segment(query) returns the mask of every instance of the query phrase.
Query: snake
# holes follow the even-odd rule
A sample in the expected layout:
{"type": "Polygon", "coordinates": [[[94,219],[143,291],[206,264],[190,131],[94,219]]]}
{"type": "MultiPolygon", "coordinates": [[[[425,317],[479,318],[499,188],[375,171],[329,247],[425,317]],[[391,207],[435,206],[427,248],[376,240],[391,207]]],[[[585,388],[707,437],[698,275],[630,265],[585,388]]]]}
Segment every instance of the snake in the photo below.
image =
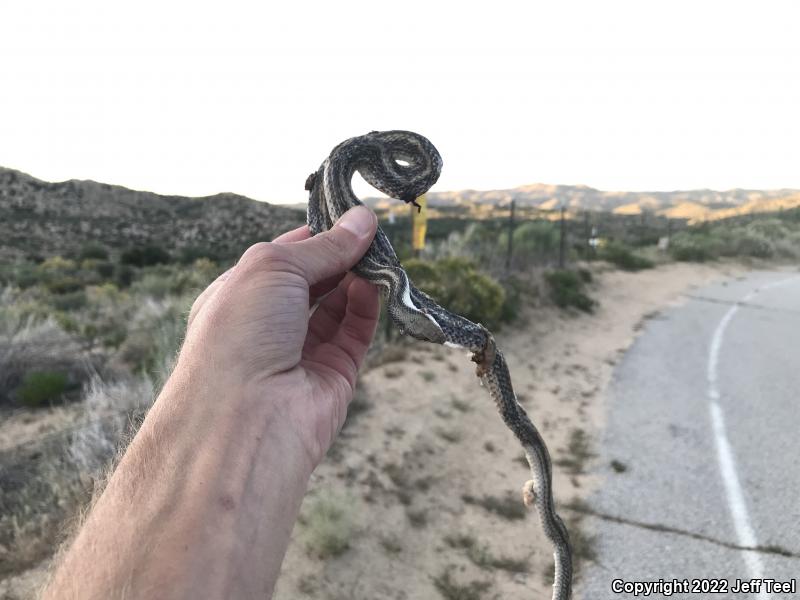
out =
{"type": "MultiPolygon", "coordinates": [[[[572,552],[566,526],[555,510],[552,486],[552,464],[545,441],[517,400],[506,361],[493,336],[486,328],[444,308],[411,282],[385,232],[378,226],[375,237],[365,254],[352,269],[354,273],[381,288],[387,312],[394,325],[404,334],[427,342],[465,349],[472,353],[478,377],[491,396],[505,424],[521,444],[530,467],[532,478],[523,487],[523,501],[526,506],[534,505],[539,516],[543,532],[552,545],[554,557],[553,600],[570,600],[572,587],[572,552]]],[[[312,236],[327,231],[348,209],[362,204],[352,189],[352,178],[357,171],[370,185],[392,198],[418,206],[417,201],[439,178],[443,163],[439,152],[427,138],[414,132],[395,130],[373,132],[345,140],[334,148],[318,169],[307,178],[305,188],[309,193],[307,223],[312,236]]]]}

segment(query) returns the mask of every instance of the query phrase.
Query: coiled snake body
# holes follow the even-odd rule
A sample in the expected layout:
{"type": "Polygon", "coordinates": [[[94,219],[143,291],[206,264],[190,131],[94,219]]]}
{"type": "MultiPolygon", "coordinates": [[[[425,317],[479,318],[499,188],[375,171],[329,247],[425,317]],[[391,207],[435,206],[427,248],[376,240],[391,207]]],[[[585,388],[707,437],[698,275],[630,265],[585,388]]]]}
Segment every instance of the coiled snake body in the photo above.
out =
{"type": "MultiPolygon", "coordinates": [[[[568,600],[571,596],[572,565],[570,543],[565,525],[555,511],[552,489],[552,466],[546,445],[540,434],[516,399],[505,359],[496,346],[492,335],[484,327],[441,307],[430,297],[414,287],[401,265],[386,235],[379,227],[375,238],[365,255],[353,269],[356,274],[383,288],[388,312],[395,325],[404,333],[424,341],[469,349],[477,366],[477,374],[495,402],[504,421],[521,443],[530,466],[533,479],[524,485],[523,496],[525,504],[535,504],[544,532],[554,547],[555,571],[552,600],[568,600]]],[[[355,205],[361,204],[351,188],[352,177],[357,170],[368,183],[391,197],[412,203],[437,181],[442,167],[441,157],[433,145],[421,135],[404,131],[385,131],[351,138],[336,146],[321,166],[306,182],[306,189],[310,191],[307,218],[312,235],[328,230],[342,214],[355,205]]]]}

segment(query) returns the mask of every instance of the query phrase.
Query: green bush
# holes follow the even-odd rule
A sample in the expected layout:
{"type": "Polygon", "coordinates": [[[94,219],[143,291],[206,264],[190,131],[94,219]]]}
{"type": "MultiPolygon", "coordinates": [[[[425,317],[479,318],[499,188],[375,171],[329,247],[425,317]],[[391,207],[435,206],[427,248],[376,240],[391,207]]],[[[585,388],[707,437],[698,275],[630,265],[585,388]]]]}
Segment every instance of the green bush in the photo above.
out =
{"type": "Polygon", "coordinates": [[[179,261],[183,264],[191,264],[200,259],[207,259],[213,261],[218,261],[220,257],[218,253],[211,249],[203,247],[189,246],[181,249],[179,253],[179,261]]]}
{"type": "Polygon", "coordinates": [[[482,323],[490,329],[497,326],[502,319],[506,294],[502,286],[490,277],[478,271],[472,262],[461,258],[447,258],[432,262],[427,262],[415,259],[407,261],[404,266],[410,278],[418,288],[427,293],[445,308],[478,323],[482,323]]]}
{"type": "Polygon", "coordinates": [[[100,277],[104,280],[108,280],[112,279],[114,275],[115,267],[114,263],[107,261],[97,261],[94,266],[95,270],[100,277]]]}
{"type": "Polygon", "coordinates": [[[96,242],[89,242],[82,247],[79,256],[80,259],[84,260],[88,259],[101,260],[108,260],[108,250],[103,245],[96,242]]]}
{"type": "Polygon", "coordinates": [[[3,273],[3,283],[15,285],[22,289],[26,289],[34,286],[38,284],[42,281],[42,275],[36,266],[30,263],[23,263],[8,267],[8,270],[3,273]]]}
{"type": "Polygon", "coordinates": [[[610,242],[602,247],[600,254],[601,258],[610,262],[620,268],[627,271],[637,271],[645,269],[653,268],[654,264],[652,261],[636,254],[627,246],[619,242],[610,242]]]}
{"type": "MultiPolygon", "coordinates": [[[[521,224],[515,228],[512,236],[513,246],[513,256],[517,259],[527,262],[542,262],[558,252],[560,234],[558,225],[548,221],[532,221],[521,224]]],[[[508,240],[508,233],[504,231],[498,238],[497,246],[502,252],[506,251],[508,240]]]]}
{"type": "Polygon", "coordinates": [[[130,265],[122,264],[117,264],[114,266],[113,281],[119,288],[126,288],[131,285],[135,274],[134,270],[130,265]]]}
{"type": "Polygon", "coordinates": [[[147,244],[125,250],[122,254],[120,259],[122,264],[141,267],[167,263],[170,262],[170,255],[168,251],[161,247],[153,244],[147,244]]]}
{"type": "Polygon", "coordinates": [[[732,256],[747,256],[757,258],[771,258],[775,253],[775,248],[770,240],[755,233],[748,232],[743,235],[734,241],[733,247],[726,254],[732,256]]]}
{"type": "Polygon", "coordinates": [[[83,308],[87,305],[87,297],[84,289],[82,288],[75,291],[61,294],[52,297],[51,303],[54,308],[59,311],[74,311],[83,308]]]}
{"type": "Polygon", "coordinates": [[[82,289],[84,286],[83,282],[78,278],[72,275],[55,276],[44,285],[52,294],[68,294],[76,292],[82,289]]]}
{"type": "Polygon", "coordinates": [[[720,251],[720,245],[708,235],[700,234],[695,234],[688,232],[681,232],[672,237],[669,249],[672,256],[678,261],[695,262],[703,262],[718,258],[720,251]]]}
{"type": "Polygon", "coordinates": [[[557,270],[545,274],[545,278],[549,286],[551,298],[556,305],[562,308],[573,307],[585,312],[592,312],[597,303],[585,293],[585,283],[583,278],[580,274],[573,271],[565,270],[557,270]]]}
{"type": "Polygon", "coordinates": [[[30,407],[37,407],[57,399],[65,392],[67,385],[67,379],[66,375],[60,372],[48,371],[35,371],[27,373],[17,392],[17,396],[22,403],[30,407]]]}

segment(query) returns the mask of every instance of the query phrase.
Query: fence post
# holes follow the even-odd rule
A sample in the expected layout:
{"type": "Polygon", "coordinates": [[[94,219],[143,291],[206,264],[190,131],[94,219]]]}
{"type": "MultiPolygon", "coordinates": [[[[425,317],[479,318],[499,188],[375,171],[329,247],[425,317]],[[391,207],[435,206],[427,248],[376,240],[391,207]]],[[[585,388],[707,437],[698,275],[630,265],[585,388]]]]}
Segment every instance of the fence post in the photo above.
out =
{"type": "Polygon", "coordinates": [[[506,261],[506,272],[509,273],[511,268],[511,264],[513,251],[513,237],[514,229],[515,207],[515,200],[511,199],[510,210],[508,225],[508,239],[506,261]]]}
{"type": "Polygon", "coordinates": [[[584,243],[583,247],[585,256],[587,260],[591,260],[592,256],[592,248],[590,242],[592,236],[591,233],[589,212],[587,209],[584,213],[584,243]]]}
{"type": "Polygon", "coordinates": [[[565,261],[566,228],[565,223],[565,208],[562,204],[560,211],[560,228],[559,251],[559,260],[558,264],[560,269],[564,269],[565,261]]]}

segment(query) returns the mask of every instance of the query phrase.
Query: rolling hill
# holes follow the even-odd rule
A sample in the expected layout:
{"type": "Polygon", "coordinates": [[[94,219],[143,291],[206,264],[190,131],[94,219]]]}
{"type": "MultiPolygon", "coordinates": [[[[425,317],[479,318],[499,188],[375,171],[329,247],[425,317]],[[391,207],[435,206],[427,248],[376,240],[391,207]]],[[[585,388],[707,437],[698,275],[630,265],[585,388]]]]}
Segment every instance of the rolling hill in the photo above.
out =
{"type": "Polygon", "coordinates": [[[239,195],[227,193],[201,198],[159,195],[91,181],[72,180],[58,183],[48,183],[15,170],[0,168],[0,259],[73,254],[88,242],[97,242],[115,251],[154,243],[172,253],[187,249],[203,250],[208,257],[233,258],[254,242],[272,239],[275,235],[305,222],[305,213],[288,207],[260,202],[239,195]]]}

